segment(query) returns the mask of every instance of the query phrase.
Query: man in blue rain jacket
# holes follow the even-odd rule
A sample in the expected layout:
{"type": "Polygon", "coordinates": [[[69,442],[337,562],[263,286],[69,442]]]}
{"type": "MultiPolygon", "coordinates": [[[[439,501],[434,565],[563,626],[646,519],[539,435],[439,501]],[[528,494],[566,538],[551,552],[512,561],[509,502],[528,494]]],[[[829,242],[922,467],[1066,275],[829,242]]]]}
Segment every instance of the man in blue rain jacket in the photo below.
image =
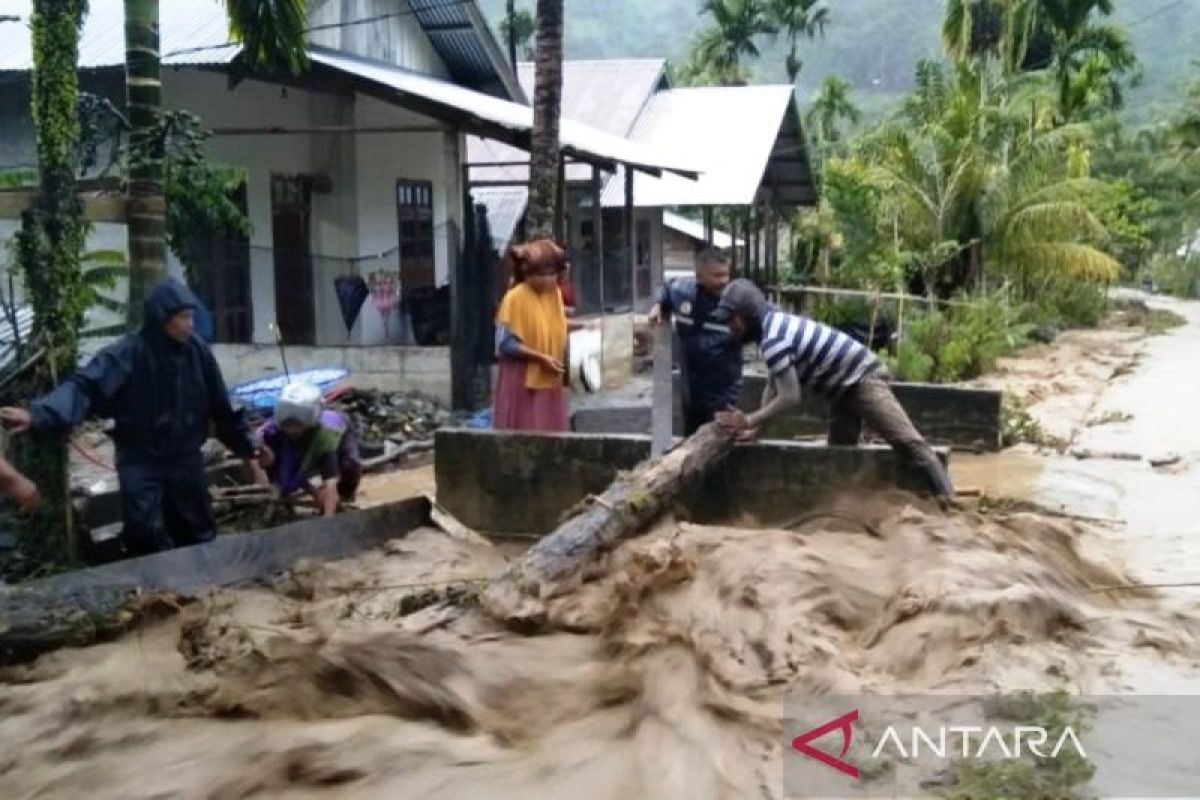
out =
{"type": "Polygon", "coordinates": [[[201,450],[212,428],[224,445],[249,462],[257,458],[257,451],[241,415],[233,410],[219,366],[208,347],[193,331],[197,299],[185,285],[170,277],[155,287],[146,301],[143,327],[105,349],[50,394],[32,403],[28,410],[14,408],[0,409],[0,420],[18,432],[27,428],[67,432],[90,416],[113,419],[117,469],[120,485],[124,526],[122,536],[127,555],[136,556],[211,540],[216,531],[201,450]]]}

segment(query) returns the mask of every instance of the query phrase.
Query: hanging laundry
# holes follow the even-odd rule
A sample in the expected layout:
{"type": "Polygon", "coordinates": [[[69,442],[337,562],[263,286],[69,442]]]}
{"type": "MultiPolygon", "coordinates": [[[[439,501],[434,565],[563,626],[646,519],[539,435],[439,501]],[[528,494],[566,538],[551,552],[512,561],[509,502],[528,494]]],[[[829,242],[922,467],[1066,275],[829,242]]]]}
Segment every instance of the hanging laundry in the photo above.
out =
{"type": "Polygon", "coordinates": [[[362,276],[355,274],[338,276],[334,279],[335,289],[343,319],[348,333],[351,331],[361,311],[363,305],[370,292],[366,281],[362,276]]]}
{"type": "Polygon", "coordinates": [[[370,291],[373,304],[384,321],[385,335],[390,340],[390,317],[399,297],[399,272],[381,270],[371,273],[370,278],[370,291]]]}

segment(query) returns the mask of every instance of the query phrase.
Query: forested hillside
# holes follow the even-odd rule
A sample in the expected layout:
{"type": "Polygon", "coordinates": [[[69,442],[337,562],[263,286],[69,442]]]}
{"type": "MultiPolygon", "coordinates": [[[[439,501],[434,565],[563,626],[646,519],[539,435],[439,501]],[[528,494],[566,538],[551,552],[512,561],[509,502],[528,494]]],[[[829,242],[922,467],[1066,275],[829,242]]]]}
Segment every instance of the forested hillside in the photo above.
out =
{"type": "MultiPolygon", "coordinates": [[[[808,96],[828,74],[838,74],[850,82],[864,109],[873,110],[912,87],[915,63],[924,56],[941,56],[939,33],[946,0],[838,0],[829,4],[831,20],[823,39],[803,44],[800,55],[804,63],[800,81],[802,95],[808,96]]],[[[704,23],[698,12],[699,0],[565,0],[567,19],[567,57],[666,56],[676,60],[684,56],[704,23]]],[[[1177,99],[1191,73],[1190,62],[1200,57],[1200,0],[1117,0],[1116,21],[1128,29],[1144,68],[1143,84],[1129,94],[1129,112],[1139,117],[1147,117],[1151,107],[1172,94],[1177,99]]],[[[761,62],[749,65],[759,81],[785,81],[783,44],[766,41],[761,62]]],[[[504,12],[505,0],[480,0],[489,19],[498,24],[504,12]]],[[[533,9],[533,0],[518,0],[518,7],[533,9]]]]}

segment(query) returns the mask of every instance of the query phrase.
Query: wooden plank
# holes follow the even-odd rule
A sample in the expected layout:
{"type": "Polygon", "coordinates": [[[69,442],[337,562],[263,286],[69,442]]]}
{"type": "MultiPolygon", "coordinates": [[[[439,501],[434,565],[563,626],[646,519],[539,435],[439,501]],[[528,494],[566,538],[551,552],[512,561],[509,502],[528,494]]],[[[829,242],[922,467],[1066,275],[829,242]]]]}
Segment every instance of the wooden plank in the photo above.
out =
{"type": "Polygon", "coordinates": [[[884,292],[803,285],[801,286],[770,286],[770,291],[777,293],[783,297],[801,297],[807,294],[813,294],[834,296],[857,297],[872,299],[878,298],[902,301],[912,301],[930,305],[967,307],[978,305],[972,302],[940,299],[901,293],[884,292]]]}
{"type": "MultiPolygon", "coordinates": [[[[127,201],[123,195],[89,195],[80,195],[85,220],[92,222],[99,222],[124,224],[127,219],[127,201]]],[[[0,219],[20,219],[24,211],[35,207],[38,197],[37,189],[0,192],[0,219]]]]}

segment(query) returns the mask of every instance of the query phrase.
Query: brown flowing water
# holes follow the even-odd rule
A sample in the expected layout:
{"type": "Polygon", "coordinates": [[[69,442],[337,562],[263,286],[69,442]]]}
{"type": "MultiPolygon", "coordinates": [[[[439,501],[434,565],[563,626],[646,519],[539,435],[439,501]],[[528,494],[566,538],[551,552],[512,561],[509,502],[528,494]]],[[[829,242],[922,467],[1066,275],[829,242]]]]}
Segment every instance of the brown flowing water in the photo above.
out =
{"type": "MultiPolygon", "coordinates": [[[[1096,591],[1164,573],[1195,544],[1179,544],[1151,512],[1183,499],[1142,497],[1141,492],[1196,492],[1187,461],[1176,472],[1124,461],[1070,461],[1012,452],[968,461],[957,475],[1053,506],[1060,514],[1012,503],[946,513],[902,493],[844,493],[797,531],[699,527],[670,521],[605,557],[579,591],[554,602],[551,632],[526,637],[504,629],[471,604],[468,588],[503,569],[515,548],[423,529],[348,561],[300,566],[268,586],[213,592],[111,643],[52,654],[0,675],[0,797],[185,798],[314,797],[365,798],[778,798],[786,742],[780,725],[784,699],[824,694],[966,693],[1059,688],[1092,692],[1196,688],[1200,617],[1193,602],[1150,590],[1096,591]],[[1067,515],[1086,512],[1114,521],[1089,523],[1067,515]]],[[[1121,433],[1082,426],[1074,436],[1080,442],[1121,433]]]]}

